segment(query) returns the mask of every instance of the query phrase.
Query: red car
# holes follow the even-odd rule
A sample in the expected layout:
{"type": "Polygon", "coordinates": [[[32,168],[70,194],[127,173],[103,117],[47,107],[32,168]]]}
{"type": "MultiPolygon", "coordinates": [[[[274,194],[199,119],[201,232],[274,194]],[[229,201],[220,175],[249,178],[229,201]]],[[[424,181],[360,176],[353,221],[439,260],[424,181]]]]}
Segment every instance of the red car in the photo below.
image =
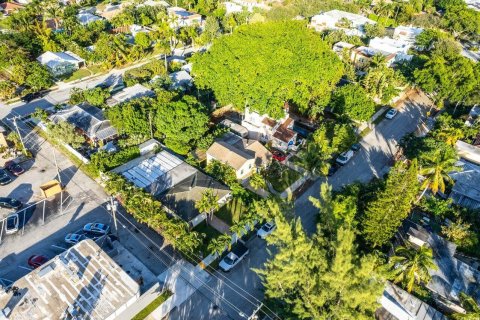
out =
{"type": "Polygon", "coordinates": [[[282,152],[278,150],[272,150],[271,153],[272,153],[273,159],[278,160],[276,161],[282,162],[286,159],[286,155],[282,152]]]}
{"type": "Polygon", "coordinates": [[[49,259],[47,257],[40,255],[32,255],[28,260],[27,262],[29,266],[35,269],[46,263],[49,259]]]}

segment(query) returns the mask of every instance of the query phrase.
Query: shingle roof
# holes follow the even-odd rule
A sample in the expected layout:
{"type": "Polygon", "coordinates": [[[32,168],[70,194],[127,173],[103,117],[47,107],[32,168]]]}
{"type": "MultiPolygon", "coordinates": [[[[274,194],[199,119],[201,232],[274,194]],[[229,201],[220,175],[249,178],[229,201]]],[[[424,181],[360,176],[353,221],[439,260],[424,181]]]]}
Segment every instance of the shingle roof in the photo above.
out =
{"type": "Polygon", "coordinates": [[[239,170],[245,163],[247,161],[255,158],[255,152],[248,152],[245,150],[241,150],[227,143],[222,141],[218,141],[213,143],[211,147],[207,150],[207,154],[218,160],[227,164],[232,167],[236,170],[239,170]]]}
{"type": "Polygon", "coordinates": [[[202,198],[203,192],[208,189],[213,189],[214,194],[220,199],[230,193],[230,189],[226,186],[217,181],[211,177],[197,170],[196,172],[180,182],[163,194],[159,196],[160,201],[177,215],[181,217],[184,221],[189,222],[200,213],[195,207],[195,203],[202,198]]]}
{"type": "Polygon", "coordinates": [[[66,121],[74,125],[85,133],[91,140],[104,140],[117,135],[117,130],[111,125],[109,120],[106,120],[101,109],[85,104],[81,105],[76,105],[58,112],[49,117],[53,122],[66,121]]]}

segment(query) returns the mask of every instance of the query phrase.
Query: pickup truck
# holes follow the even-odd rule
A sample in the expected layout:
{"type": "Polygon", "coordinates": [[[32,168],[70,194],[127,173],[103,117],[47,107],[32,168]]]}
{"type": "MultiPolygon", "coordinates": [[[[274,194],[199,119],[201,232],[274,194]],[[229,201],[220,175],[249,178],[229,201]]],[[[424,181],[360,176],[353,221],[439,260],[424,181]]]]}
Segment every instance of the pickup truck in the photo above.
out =
{"type": "Polygon", "coordinates": [[[241,242],[237,242],[232,248],[232,250],[223,258],[219,264],[219,266],[224,272],[228,272],[229,271],[233,268],[249,253],[249,249],[243,244],[241,242]]]}

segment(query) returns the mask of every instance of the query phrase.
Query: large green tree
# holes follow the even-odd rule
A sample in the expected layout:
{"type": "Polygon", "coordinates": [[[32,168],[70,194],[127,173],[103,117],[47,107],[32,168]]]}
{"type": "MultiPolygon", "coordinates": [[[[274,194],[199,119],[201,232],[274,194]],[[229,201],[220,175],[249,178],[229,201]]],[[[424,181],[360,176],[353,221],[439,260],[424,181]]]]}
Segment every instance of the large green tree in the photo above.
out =
{"type": "Polygon", "coordinates": [[[375,104],[371,98],[367,94],[363,88],[358,85],[352,84],[348,84],[337,89],[334,93],[333,102],[332,100],[333,111],[340,114],[345,114],[353,120],[368,121],[375,112],[375,104]]]}
{"type": "Polygon", "coordinates": [[[158,103],[155,121],[156,129],[156,135],[164,140],[165,145],[175,151],[181,154],[186,154],[208,130],[208,123],[209,119],[206,112],[206,108],[193,97],[189,96],[185,96],[180,100],[167,103],[158,103]]]}
{"type": "Polygon", "coordinates": [[[222,37],[214,41],[212,47],[204,54],[194,57],[193,73],[195,77],[196,85],[203,89],[212,89],[216,98],[223,105],[233,104],[237,109],[242,109],[247,105],[262,113],[267,113],[275,118],[283,116],[283,106],[285,101],[295,104],[301,112],[314,114],[330,101],[330,93],[343,74],[343,67],[340,61],[318,34],[306,27],[303,22],[270,22],[241,26],[230,37],[222,37]]]}
{"type": "Polygon", "coordinates": [[[367,206],[363,223],[363,233],[366,240],[374,247],[380,247],[388,243],[409,213],[418,191],[417,169],[417,165],[416,161],[412,161],[412,163],[408,166],[402,163],[397,164],[390,172],[383,190],[377,193],[377,198],[369,203],[367,206]]]}
{"type": "Polygon", "coordinates": [[[263,279],[267,298],[274,311],[283,319],[371,319],[378,306],[378,298],[382,293],[384,284],[377,267],[378,263],[377,259],[371,256],[360,257],[354,244],[355,232],[347,227],[340,227],[331,241],[327,240],[319,234],[310,239],[304,232],[298,219],[290,222],[282,216],[277,215],[275,219],[277,230],[266,241],[275,244],[278,250],[273,258],[268,261],[263,270],[256,270],[263,279]]]}

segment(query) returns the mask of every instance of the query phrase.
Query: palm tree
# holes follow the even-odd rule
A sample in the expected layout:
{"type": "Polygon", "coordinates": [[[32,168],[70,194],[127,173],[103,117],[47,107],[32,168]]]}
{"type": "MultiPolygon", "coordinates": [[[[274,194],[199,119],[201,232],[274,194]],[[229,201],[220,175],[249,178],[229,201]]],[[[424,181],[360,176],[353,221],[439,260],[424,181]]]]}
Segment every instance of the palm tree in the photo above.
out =
{"type": "Polygon", "coordinates": [[[451,153],[446,150],[439,149],[432,154],[424,156],[426,164],[423,165],[419,173],[426,178],[425,179],[421,187],[426,189],[423,191],[422,196],[428,187],[435,195],[439,190],[444,194],[447,181],[448,182],[453,182],[452,178],[448,174],[451,172],[460,169],[454,165],[457,160],[456,155],[451,153]]]}
{"type": "Polygon", "coordinates": [[[211,189],[207,189],[202,193],[202,197],[195,204],[195,208],[199,210],[202,213],[206,213],[207,215],[207,221],[212,215],[214,211],[215,210],[219,208],[218,200],[218,195],[214,194],[213,190],[211,189]]]}
{"type": "Polygon", "coordinates": [[[451,317],[456,320],[476,320],[480,319],[480,307],[477,303],[472,297],[467,295],[463,292],[461,292],[459,297],[461,302],[462,307],[466,310],[466,314],[458,313],[455,314],[451,317]]]}
{"type": "Polygon", "coordinates": [[[208,245],[207,249],[213,254],[221,255],[226,249],[230,250],[231,246],[231,242],[232,240],[230,236],[228,235],[223,234],[216,238],[212,239],[208,245]]]}
{"type": "Polygon", "coordinates": [[[437,270],[438,268],[433,259],[433,254],[431,249],[425,246],[423,246],[417,251],[410,246],[405,247],[401,246],[396,248],[395,255],[390,258],[390,264],[394,277],[394,282],[397,283],[401,282],[405,283],[408,292],[412,291],[415,283],[428,282],[430,279],[429,269],[437,270]]]}
{"type": "Polygon", "coordinates": [[[310,175],[314,175],[318,173],[327,174],[329,169],[329,163],[323,159],[321,149],[315,142],[311,141],[306,146],[304,150],[301,154],[300,160],[300,164],[310,175]]]}
{"type": "Polygon", "coordinates": [[[449,145],[453,146],[456,144],[457,140],[461,139],[465,136],[464,132],[461,128],[447,127],[443,128],[437,132],[436,131],[435,137],[443,141],[449,145]]]}

